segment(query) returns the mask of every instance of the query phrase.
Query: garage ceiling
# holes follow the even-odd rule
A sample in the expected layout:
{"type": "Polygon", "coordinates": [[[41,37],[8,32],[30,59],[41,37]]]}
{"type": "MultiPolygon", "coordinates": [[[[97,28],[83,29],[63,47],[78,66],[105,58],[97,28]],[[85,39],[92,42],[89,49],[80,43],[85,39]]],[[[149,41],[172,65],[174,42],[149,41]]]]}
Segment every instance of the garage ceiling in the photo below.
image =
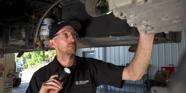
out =
{"type": "MultiPolygon", "coordinates": [[[[156,30],[152,30],[158,32],[155,39],[155,43],[167,43],[178,42],[181,40],[181,36],[180,29],[172,29],[173,25],[165,24],[160,21],[156,20],[158,18],[162,18],[160,9],[164,9],[165,5],[164,7],[156,8],[149,6],[152,5],[156,5],[157,3],[162,4],[167,4],[172,5],[173,1],[169,3],[160,1],[147,3],[150,4],[145,6],[139,9],[132,4],[128,6],[120,6],[118,7],[122,12],[126,10],[129,15],[133,14],[137,16],[133,19],[121,18],[121,16],[117,16],[114,12],[110,13],[110,14],[97,17],[93,17],[86,12],[85,6],[86,0],[61,0],[61,2],[51,9],[45,17],[51,17],[51,16],[55,17],[56,21],[59,21],[73,19],[79,20],[83,26],[83,27],[80,33],[80,39],[78,43],[78,48],[91,47],[97,47],[114,46],[123,45],[121,46],[132,45],[136,45],[138,36],[137,29],[138,25],[141,21],[149,18],[154,20],[149,20],[150,25],[156,24],[158,28],[154,27],[156,30]],[[170,33],[159,33],[162,32],[168,32],[171,31],[174,31],[170,33]],[[153,13],[147,16],[145,16],[150,13],[153,13]],[[127,8],[132,7],[131,10],[127,8]],[[130,12],[135,11],[134,14],[130,12]],[[131,24],[137,24],[132,26],[131,24]],[[159,10],[157,13],[157,9],[159,10]],[[156,10],[156,12],[153,11],[156,10]]],[[[0,19],[0,52],[3,53],[13,52],[30,51],[46,49],[50,49],[43,41],[39,40],[39,35],[36,38],[36,34],[38,25],[43,15],[57,0],[0,0],[0,10],[1,14],[0,19]],[[37,42],[34,41],[35,38],[37,39],[37,42]]],[[[180,23],[174,27],[180,28],[184,28],[186,26],[182,26],[182,23],[180,23]]],[[[170,15],[169,11],[166,15],[170,15]]],[[[165,9],[168,11],[171,9],[165,9]]],[[[179,0],[177,1],[183,1],[179,0]]],[[[128,17],[128,15],[125,16],[128,17]]],[[[167,0],[170,1],[172,0],[167,0]]],[[[165,14],[167,13],[162,13],[165,14]]]]}

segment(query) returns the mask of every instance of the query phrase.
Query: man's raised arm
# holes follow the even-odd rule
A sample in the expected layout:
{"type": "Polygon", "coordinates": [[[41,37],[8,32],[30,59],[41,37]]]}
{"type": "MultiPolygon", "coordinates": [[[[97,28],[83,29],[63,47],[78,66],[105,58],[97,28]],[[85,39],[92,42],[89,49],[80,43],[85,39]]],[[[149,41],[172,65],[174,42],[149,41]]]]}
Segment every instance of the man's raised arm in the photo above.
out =
{"type": "Polygon", "coordinates": [[[139,31],[139,39],[137,49],[135,54],[129,65],[123,69],[122,79],[125,80],[135,80],[133,81],[141,79],[144,74],[150,63],[152,50],[153,46],[154,37],[154,33],[146,33],[143,31],[139,31]]]}

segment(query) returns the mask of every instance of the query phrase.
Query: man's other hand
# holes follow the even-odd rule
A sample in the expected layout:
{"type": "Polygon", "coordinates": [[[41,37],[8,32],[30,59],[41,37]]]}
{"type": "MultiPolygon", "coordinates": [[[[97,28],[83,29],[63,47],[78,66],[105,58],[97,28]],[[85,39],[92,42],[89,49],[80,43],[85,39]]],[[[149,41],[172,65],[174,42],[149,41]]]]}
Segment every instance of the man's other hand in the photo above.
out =
{"type": "Polygon", "coordinates": [[[48,80],[42,84],[41,88],[39,92],[40,93],[58,93],[63,87],[62,88],[63,84],[64,83],[62,83],[55,78],[58,78],[58,75],[53,75],[48,79],[50,80],[48,80]]]}

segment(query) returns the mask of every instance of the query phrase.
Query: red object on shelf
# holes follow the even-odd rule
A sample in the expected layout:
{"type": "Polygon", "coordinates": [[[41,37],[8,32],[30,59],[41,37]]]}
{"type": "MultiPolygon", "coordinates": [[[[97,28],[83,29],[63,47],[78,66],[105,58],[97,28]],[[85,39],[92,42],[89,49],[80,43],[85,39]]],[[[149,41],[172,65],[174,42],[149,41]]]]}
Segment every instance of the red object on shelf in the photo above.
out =
{"type": "Polygon", "coordinates": [[[161,71],[171,73],[171,74],[176,72],[176,67],[175,67],[171,65],[169,66],[165,66],[161,67],[161,71]]]}

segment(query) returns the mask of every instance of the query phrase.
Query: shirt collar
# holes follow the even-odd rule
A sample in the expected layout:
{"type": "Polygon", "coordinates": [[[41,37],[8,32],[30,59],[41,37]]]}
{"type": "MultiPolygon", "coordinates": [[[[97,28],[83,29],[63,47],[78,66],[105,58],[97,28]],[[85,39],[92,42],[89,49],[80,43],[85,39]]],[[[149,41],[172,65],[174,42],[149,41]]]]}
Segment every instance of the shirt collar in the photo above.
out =
{"type": "Polygon", "coordinates": [[[62,67],[57,59],[57,57],[55,55],[53,62],[52,60],[50,67],[52,75],[53,73],[54,75],[57,71],[57,70],[62,68],[63,70],[63,67],[62,67]]]}
{"type": "MultiPolygon", "coordinates": [[[[57,57],[55,56],[53,61],[52,61],[50,66],[51,72],[51,73],[55,74],[59,69],[62,69],[63,71],[64,67],[62,66],[61,65],[57,59],[57,57]]],[[[74,65],[70,67],[68,67],[72,70],[75,68],[78,63],[79,59],[80,58],[76,56],[76,60],[75,58],[76,62],[75,65],[74,65]]]]}

